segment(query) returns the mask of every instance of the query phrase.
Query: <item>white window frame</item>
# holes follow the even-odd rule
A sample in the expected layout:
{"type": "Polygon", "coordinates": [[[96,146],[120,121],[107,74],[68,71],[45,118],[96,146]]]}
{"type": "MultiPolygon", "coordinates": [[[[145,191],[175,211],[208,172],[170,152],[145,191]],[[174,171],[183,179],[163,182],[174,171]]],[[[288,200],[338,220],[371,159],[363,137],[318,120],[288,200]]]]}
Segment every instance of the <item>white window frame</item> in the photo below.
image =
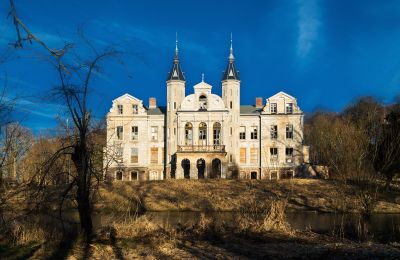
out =
{"type": "Polygon", "coordinates": [[[122,115],[123,113],[123,105],[122,104],[118,104],[117,107],[117,111],[118,115],[122,115]]]}
{"type": "Polygon", "coordinates": [[[139,130],[138,126],[132,126],[131,129],[131,140],[134,141],[135,141],[139,140],[139,133],[138,129],[139,130]]]}
{"type": "Polygon", "coordinates": [[[252,140],[257,140],[258,138],[258,128],[257,126],[253,126],[252,125],[251,130],[250,136],[252,140]]]}
{"type": "Polygon", "coordinates": [[[117,140],[124,140],[124,127],[122,126],[117,126],[116,128],[116,132],[117,140]],[[118,130],[121,129],[121,131],[118,130]]]}
{"type": "Polygon", "coordinates": [[[286,127],[286,139],[293,139],[293,134],[294,130],[293,129],[293,125],[291,124],[287,124],[286,127]]]}
{"type": "Polygon", "coordinates": [[[286,114],[293,114],[293,103],[286,103],[286,107],[285,110],[286,114]]]}
{"type": "Polygon", "coordinates": [[[150,131],[151,139],[150,137],[151,141],[158,141],[158,126],[151,126],[150,131]]]}
{"type": "Polygon", "coordinates": [[[245,140],[246,138],[246,127],[244,126],[240,126],[239,137],[240,140],[245,140]]]}
{"type": "Polygon", "coordinates": [[[271,125],[270,131],[270,135],[271,139],[275,140],[278,139],[278,126],[276,125],[271,125]]]}
{"type": "Polygon", "coordinates": [[[271,103],[271,114],[277,114],[277,103],[271,103]]]}
{"type": "Polygon", "coordinates": [[[132,107],[132,114],[138,114],[138,105],[137,104],[133,104],[132,107]]]}

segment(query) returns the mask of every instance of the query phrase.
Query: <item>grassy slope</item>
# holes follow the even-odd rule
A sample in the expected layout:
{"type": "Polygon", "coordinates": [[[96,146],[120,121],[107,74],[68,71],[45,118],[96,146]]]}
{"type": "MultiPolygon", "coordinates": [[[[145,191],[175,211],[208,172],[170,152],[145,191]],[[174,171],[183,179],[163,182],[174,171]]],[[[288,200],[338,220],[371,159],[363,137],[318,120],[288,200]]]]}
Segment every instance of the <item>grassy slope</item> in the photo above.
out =
{"type": "MultiPolygon", "coordinates": [[[[313,180],[295,179],[293,180],[282,180],[275,182],[268,181],[246,180],[169,180],[138,183],[128,182],[122,182],[102,186],[100,192],[103,198],[97,206],[97,210],[119,210],[124,211],[129,207],[133,208],[137,198],[141,199],[145,209],[149,211],[205,211],[209,210],[218,211],[237,211],[245,201],[254,196],[258,199],[263,200],[278,196],[288,198],[288,210],[311,210],[323,212],[343,211],[352,212],[356,210],[358,204],[354,185],[346,185],[330,180],[313,180]]],[[[396,197],[400,197],[400,192],[393,192],[389,193],[379,194],[376,213],[400,213],[400,206],[395,201],[396,197]]]]}

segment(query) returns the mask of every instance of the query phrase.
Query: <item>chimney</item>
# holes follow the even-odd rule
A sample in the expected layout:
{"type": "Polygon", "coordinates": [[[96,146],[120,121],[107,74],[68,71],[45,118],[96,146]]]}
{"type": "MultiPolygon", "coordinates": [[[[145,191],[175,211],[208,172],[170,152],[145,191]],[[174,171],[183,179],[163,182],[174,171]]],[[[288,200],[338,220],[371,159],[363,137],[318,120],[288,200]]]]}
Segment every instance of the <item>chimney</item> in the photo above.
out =
{"type": "Polygon", "coordinates": [[[156,98],[152,97],[150,98],[149,99],[149,108],[152,109],[156,108],[157,107],[156,102],[156,98]]]}
{"type": "Polygon", "coordinates": [[[262,97],[257,97],[256,100],[256,104],[254,105],[258,108],[264,107],[263,106],[263,104],[262,97]]]}

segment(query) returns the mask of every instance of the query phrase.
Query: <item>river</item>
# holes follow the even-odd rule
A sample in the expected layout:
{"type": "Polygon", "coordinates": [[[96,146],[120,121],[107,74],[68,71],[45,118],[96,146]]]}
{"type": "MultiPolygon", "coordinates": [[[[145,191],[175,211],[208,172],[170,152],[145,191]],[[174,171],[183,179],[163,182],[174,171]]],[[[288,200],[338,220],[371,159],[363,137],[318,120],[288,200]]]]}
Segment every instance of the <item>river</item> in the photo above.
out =
{"type": "MultiPolygon", "coordinates": [[[[324,234],[343,233],[345,237],[354,237],[360,226],[360,219],[358,215],[348,214],[318,213],[310,212],[289,212],[287,215],[287,220],[291,227],[298,230],[311,230],[315,232],[324,234]]],[[[400,241],[400,214],[374,214],[367,223],[368,229],[368,238],[374,241],[383,243],[400,241]]],[[[154,222],[164,227],[168,225],[173,226],[179,223],[184,224],[192,224],[197,223],[201,216],[201,212],[148,212],[144,214],[154,222]]],[[[216,222],[220,223],[224,222],[229,225],[235,225],[235,212],[210,212],[205,214],[213,217],[216,222]]],[[[107,225],[116,220],[114,216],[109,214],[105,215],[95,214],[93,217],[94,226],[97,227],[107,225]]]]}

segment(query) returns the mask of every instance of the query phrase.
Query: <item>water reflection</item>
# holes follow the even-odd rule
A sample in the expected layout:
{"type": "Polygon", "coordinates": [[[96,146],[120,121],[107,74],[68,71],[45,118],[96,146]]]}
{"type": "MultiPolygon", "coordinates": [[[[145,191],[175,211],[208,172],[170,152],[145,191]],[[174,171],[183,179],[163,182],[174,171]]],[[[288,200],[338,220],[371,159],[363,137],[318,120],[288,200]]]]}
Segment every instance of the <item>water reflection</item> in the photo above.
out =
{"type": "MultiPolygon", "coordinates": [[[[357,232],[361,225],[359,216],[350,214],[317,213],[309,212],[291,212],[287,214],[287,219],[292,228],[299,230],[311,230],[318,233],[329,234],[337,234],[341,233],[345,237],[353,238],[357,237],[357,232]]],[[[400,214],[377,214],[372,216],[368,223],[368,239],[380,242],[385,242],[400,241],[400,214]]],[[[164,227],[177,225],[178,223],[183,224],[194,224],[198,222],[201,216],[201,212],[147,212],[146,216],[159,225],[164,227]]],[[[228,225],[236,226],[235,219],[235,212],[209,212],[205,215],[212,216],[215,220],[215,224],[219,224],[223,222],[228,225]]],[[[117,217],[112,215],[97,215],[93,217],[94,226],[98,227],[106,225],[116,221],[122,221],[121,217],[117,217]]]]}

